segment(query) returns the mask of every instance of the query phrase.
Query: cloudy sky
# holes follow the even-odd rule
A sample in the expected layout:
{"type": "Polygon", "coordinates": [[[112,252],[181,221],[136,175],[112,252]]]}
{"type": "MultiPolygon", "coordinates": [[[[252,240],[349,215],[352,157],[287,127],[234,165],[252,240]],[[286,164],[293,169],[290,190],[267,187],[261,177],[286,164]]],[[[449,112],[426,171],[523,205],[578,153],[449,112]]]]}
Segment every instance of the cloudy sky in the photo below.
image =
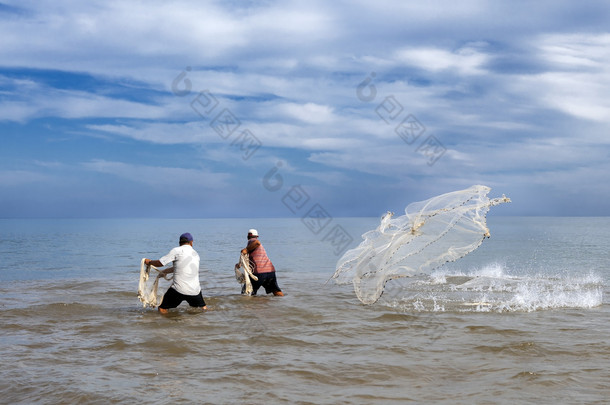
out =
{"type": "Polygon", "coordinates": [[[408,203],[482,183],[492,188],[490,196],[508,195],[514,203],[495,208],[502,215],[610,215],[610,4],[600,1],[361,1],[148,1],[4,0],[0,10],[0,217],[292,217],[316,206],[332,216],[378,216],[388,210],[401,212],[408,203]]]}

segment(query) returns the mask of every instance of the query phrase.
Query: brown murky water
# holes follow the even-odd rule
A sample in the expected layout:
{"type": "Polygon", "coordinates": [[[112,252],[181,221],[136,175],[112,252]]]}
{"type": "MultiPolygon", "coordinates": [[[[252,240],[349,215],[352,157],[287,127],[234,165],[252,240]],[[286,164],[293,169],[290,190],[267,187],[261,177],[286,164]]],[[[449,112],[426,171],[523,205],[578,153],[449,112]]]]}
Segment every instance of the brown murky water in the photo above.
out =
{"type": "MultiPolygon", "coordinates": [[[[0,357],[0,394],[2,403],[92,404],[161,402],[211,404],[258,403],[325,404],[457,403],[464,404],[574,403],[603,404],[610,396],[610,312],[608,302],[607,230],[574,236],[574,227],[555,223],[553,233],[538,239],[539,226],[517,242],[512,220],[491,225],[499,241],[465,262],[411,282],[407,295],[386,294],[385,304],[366,306],[359,303],[350,287],[325,284],[337,258],[317,239],[304,233],[298,221],[269,220],[273,224],[266,246],[278,269],[278,279],[286,297],[243,297],[231,273],[242,240],[230,241],[221,230],[199,245],[202,256],[202,283],[210,311],[201,313],[182,307],[165,316],[140,306],[136,296],[139,258],[165,254],[166,240],[129,242],[117,243],[114,228],[96,228],[96,237],[79,245],[58,242],[56,238],[89,233],[78,226],[52,235],[39,227],[4,232],[0,247],[5,262],[0,289],[0,357]],[[26,232],[33,247],[62,252],[60,256],[36,255],[10,257],[15,232],[26,232]],[[293,244],[300,239],[301,250],[283,254],[284,246],[293,244]],[[110,267],[104,274],[97,265],[105,256],[110,267]],[[562,228],[575,243],[566,244],[562,228]],[[273,243],[271,235],[281,235],[282,242],[273,243]],[[531,240],[542,240],[533,248],[531,240]],[[581,266],[575,269],[569,258],[581,266]]],[[[350,219],[345,229],[364,232],[373,221],[350,219]]],[[[219,226],[215,223],[202,222],[207,230],[219,226]]],[[[197,235],[197,225],[188,230],[197,235]]]]}

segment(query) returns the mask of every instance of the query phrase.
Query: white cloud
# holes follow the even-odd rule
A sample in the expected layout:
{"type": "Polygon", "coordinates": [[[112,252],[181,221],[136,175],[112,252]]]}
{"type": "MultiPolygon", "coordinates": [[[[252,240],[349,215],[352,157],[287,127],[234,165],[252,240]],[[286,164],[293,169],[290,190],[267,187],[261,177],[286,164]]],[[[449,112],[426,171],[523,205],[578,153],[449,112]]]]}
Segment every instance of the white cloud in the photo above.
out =
{"type": "Polygon", "coordinates": [[[316,124],[331,124],[334,120],[333,110],[331,106],[320,105],[313,103],[298,104],[294,103],[287,103],[279,106],[279,110],[284,112],[287,115],[305,123],[316,124]]]}
{"type": "MultiPolygon", "coordinates": [[[[39,2],[28,0],[13,3],[30,11],[1,20],[0,59],[5,70],[43,69],[36,79],[11,78],[9,72],[0,77],[0,121],[15,121],[25,124],[34,119],[61,118],[69,133],[109,134],[157,145],[204,145],[206,161],[227,162],[234,156],[222,155],[230,141],[220,138],[209,126],[212,115],[204,119],[191,110],[190,103],[202,89],[207,89],[263,143],[257,158],[269,164],[283,158],[291,169],[318,182],[340,185],[355,172],[375,174],[396,182],[426,176],[441,183],[514,182],[526,181],[528,171],[536,181],[544,182],[546,172],[553,172],[553,181],[586,182],[585,173],[600,175],[608,144],[607,126],[610,121],[610,37],[603,24],[575,18],[571,1],[543,1],[524,8],[505,2],[468,1],[457,3],[438,2],[364,1],[207,2],[181,1],[170,2],[78,1],[39,2]],[[413,113],[449,150],[432,168],[412,145],[405,145],[394,131],[396,122],[386,124],[374,110],[388,96],[394,96],[404,108],[401,117],[413,113]],[[93,76],[96,88],[57,85],[43,79],[47,68],[93,76]],[[371,72],[376,72],[377,99],[366,104],[356,97],[356,85],[371,72]],[[192,92],[181,98],[170,93],[173,79],[189,65],[192,92]],[[122,82],[139,82],[132,95],[122,82]],[[309,153],[311,166],[298,167],[309,153]],[[71,120],[80,120],[78,127],[69,125],[71,120]]],[[[101,157],[84,164],[84,168],[144,184],[170,186],[173,181],[205,187],[226,187],[230,174],[211,171],[175,168],[181,163],[170,162],[164,167],[125,164],[101,150],[90,154],[101,157]]],[[[581,8],[605,21],[604,6],[596,5],[581,8]]],[[[0,178],[10,184],[19,172],[8,170],[0,178]]],[[[36,176],[22,171],[23,178],[38,181],[36,176]]]]}
{"type": "Polygon", "coordinates": [[[607,69],[608,59],[610,59],[610,34],[606,33],[600,34],[581,34],[554,34],[541,36],[538,46],[542,52],[542,57],[555,67],[561,69],[577,71],[578,70],[587,70],[598,71],[607,69]]]}
{"type": "Polygon", "coordinates": [[[474,48],[470,47],[464,47],[453,52],[439,48],[407,48],[396,51],[396,59],[403,64],[417,67],[424,70],[436,72],[445,71],[456,72],[469,75],[486,73],[482,66],[488,61],[488,56],[474,48]]]}
{"type": "Polygon", "coordinates": [[[0,44],[0,58],[7,66],[24,66],[46,69],[72,70],[124,77],[136,77],[159,80],[150,76],[151,72],[159,73],[160,68],[202,64],[223,65],[233,64],[241,56],[255,60],[262,56],[273,63],[278,57],[291,62],[284,67],[291,68],[299,59],[295,51],[311,50],[313,41],[330,40],[337,28],[332,16],[326,13],[322,2],[316,8],[312,3],[290,2],[269,5],[261,4],[249,9],[239,3],[175,1],[122,2],[124,1],[106,1],[42,3],[33,1],[22,1],[17,5],[30,11],[20,16],[3,20],[0,31],[3,40],[0,44]]]}
{"type": "Polygon", "coordinates": [[[161,123],[143,123],[137,122],[130,125],[113,125],[109,124],[93,125],[88,125],[87,128],[91,130],[104,132],[122,136],[137,140],[158,144],[172,145],[173,144],[194,144],[206,142],[221,141],[220,137],[211,135],[209,126],[202,122],[193,122],[176,124],[160,122],[161,123]]]}
{"type": "Polygon", "coordinates": [[[153,186],[157,195],[170,194],[176,194],[182,192],[194,193],[203,192],[207,189],[215,189],[227,187],[231,175],[224,173],[217,173],[203,169],[191,169],[172,167],[141,165],[130,164],[121,162],[97,159],[81,164],[85,169],[93,171],[112,175],[138,183],[153,186]]]}
{"type": "Polygon", "coordinates": [[[6,91],[6,96],[0,102],[0,120],[5,120],[22,122],[30,119],[43,117],[80,118],[126,118],[151,119],[168,118],[175,111],[177,106],[168,105],[164,106],[141,102],[127,100],[89,92],[85,90],[75,90],[59,89],[31,80],[9,80],[5,78],[4,82],[6,87],[9,82],[11,89],[6,91]]]}
{"type": "Polygon", "coordinates": [[[23,122],[33,117],[33,110],[30,104],[24,101],[4,102],[0,101],[0,121],[10,121],[23,122]]]}
{"type": "Polygon", "coordinates": [[[25,170],[0,170],[0,186],[7,187],[17,186],[26,184],[35,183],[42,183],[47,181],[51,178],[46,174],[25,170]]]}
{"type": "Polygon", "coordinates": [[[604,74],[556,73],[543,74],[531,80],[532,86],[541,87],[542,100],[548,105],[576,117],[610,124],[610,101],[607,96],[610,91],[610,71],[604,74]]]}
{"type": "Polygon", "coordinates": [[[542,106],[546,106],[578,118],[595,121],[606,124],[610,123],[610,101],[607,96],[610,92],[610,34],[556,34],[541,36],[535,44],[540,53],[539,57],[547,64],[548,68],[546,72],[533,75],[521,75],[512,86],[521,92],[528,94],[542,106]]]}

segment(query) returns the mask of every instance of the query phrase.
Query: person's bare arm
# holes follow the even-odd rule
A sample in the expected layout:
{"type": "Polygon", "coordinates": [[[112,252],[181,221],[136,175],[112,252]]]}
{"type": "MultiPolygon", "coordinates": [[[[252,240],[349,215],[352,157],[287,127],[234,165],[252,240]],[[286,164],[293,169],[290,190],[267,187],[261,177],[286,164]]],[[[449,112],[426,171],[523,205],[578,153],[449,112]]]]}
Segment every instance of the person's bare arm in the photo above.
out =
{"type": "Polygon", "coordinates": [[[145,259],[145,264],[148,265],[156,267],[163,267],[163,264],[158,260],[145,259]]]}
{"type": "Polygon", "coordinates": [[[260,241],[256,240],[255,241],[249,244],[246,248],[242,249],[241,254],[250,253],[260,246],[260,241]]]}

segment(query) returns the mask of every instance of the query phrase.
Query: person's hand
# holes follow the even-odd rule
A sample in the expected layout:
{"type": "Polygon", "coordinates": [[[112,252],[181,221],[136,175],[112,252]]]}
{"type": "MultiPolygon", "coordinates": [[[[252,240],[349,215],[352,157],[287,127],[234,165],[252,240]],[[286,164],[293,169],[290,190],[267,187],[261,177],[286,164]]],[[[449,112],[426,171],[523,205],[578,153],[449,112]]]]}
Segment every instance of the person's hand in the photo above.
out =
{"type": "Polygon", "coordinates": [[[145,258],[144,262],[146,266],[147,265],[148,266],[150,264],[151,260],[146,258],[145,258]]]}
{"type": "Polygon", "coordinates": [[[246,254],[247,253],[247,249],[245,248],[241,250],[241,254],[246,254]]]}

